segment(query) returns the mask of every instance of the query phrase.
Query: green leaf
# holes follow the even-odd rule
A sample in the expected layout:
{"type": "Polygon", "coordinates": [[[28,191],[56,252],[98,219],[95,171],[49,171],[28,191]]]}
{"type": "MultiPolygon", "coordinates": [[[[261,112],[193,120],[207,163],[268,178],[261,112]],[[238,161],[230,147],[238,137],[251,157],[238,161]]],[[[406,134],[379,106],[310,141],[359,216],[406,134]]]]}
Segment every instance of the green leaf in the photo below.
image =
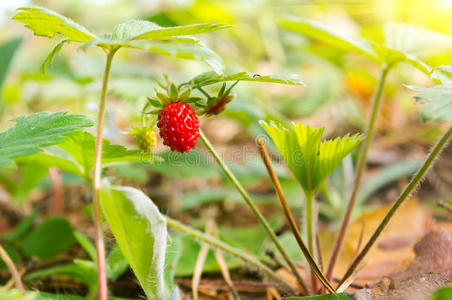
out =
{"type": "Polygon", "coordinates": [[[28,163],[21,166],[20,171],[20,180],[15,182],[14,189],[10,191],[12,198],[13,202],[17,204],[22,204],[26,202],[29,198],[29,196],[33,190],[39,186],[48,175],[48,168],[44,166],[37,164],[32,163],[28,163]]]}
{"type": "Polygon", "coordinates": [[[124,256],[118,244],[114,244],[114,245],[111,249],[106,259],[106,271],[108,279],[114,281],[127,270],[129,264],[127,260],[124,256]]]}
{"type": "Polygon", "coordinates": [[[65,218],[59,217],[53,217],[47,219],[40,224],[24,238],[21,247],[25,254],[31,257],[36,256],[42,259],[48,259],[54,257],[59,253],[66,251],[69,247],[75,243],[75,241],[72,228],[70,224],[65,218]]]}
{"type": "Polygon", "coordinates": [[[67,43],[70,41],[67,39],[62,39],[53,49],[48,55],[41,65],[41,72],[44,73],[45,73],[46,69],[52,65],[55,55],[57,55],[61,50],[65,43],[67,43]]]}
{"type": "Polygon", "coordinates": [[[159,42],[131,41],[119,41],[106,37],[95,42],[91,41],[82,47],[87,47],[93,44],[103,47],[107,47],[119,46],[129,48],[141,49],[152,52],[169,56],[173,56],[179,58],[197,60],[203,61],[209,65],[215,72],[220,73],[223,67],[221,57],[213,51],[207,47],[204,43],[200,42],[191,45],[187,44],[159,42]]]}
{"type": "Polygon", "coordinates": [[[32,155],[16,158],[15,157],[15,162],[22,163],[39,165],[49,167],[55,167],[63,171],[82,177],[86,177],[85,169],[68,153],[59,147],[57,146],[52,146],[45,149],[41,152],[32,155]]]}
{"type": "MultiPolygon", "coordinates": [[[[78,264],[74,263],[58,266],[36,271],[29,274],[23,279],[26,281],[31,281],[45,277],[56,275],[65,275],[82,282],[89,286],[97,285],[97,273],[96,269],[86,268],[79,262],[78,264]]],[[[94,268],[96,268],[95,263],[88,261],[93,264],[94,268]]]]}
{"type": "Polygon", "coordinates": [[[2,288],[0,288],[0,299],[5,300],[37,300],[38,295],[37,292],[30,292],[25,295],[23,295],[20,291],[16,290],[6,290],[2,288]]]}
{"type": "Polygon", "coordinates": [[[87,300],[80,296],[71,295],[65,294],[52,294],[40,292],[27,292],[24,294],[17,290],[5,290],[2,288],[0,288],[0,299],[5,300],[87,300]]]}
{"type": "Polygon", "coordinates": [[[286,162],[298,181],[302,186],[306,193],[313,195],[318,189],[320,185],[340,163],[344,157],[350,153],[363,140],[363,136],[358,134],[351,136],[347,135],[341,138],[337,138],[333,140],[327,140],[321,141],[324,128],[311,128],[310,126],[299,123],[292,123],[291,127],[273,122],[267,123],[263,121],[259,121],[261,125],[272,139],[286,162]]]}
{"type": "Polygon", "coordinates": [[[379,62],[378,57],[370,46],[367,41],[359,39],[354,39],[346,37],[329,29],[321,24],[301,17],[288,17],[279,21],[279,25],[283,28],[299,33],[313,39],[319,40],[320,41],[335,48],[357,53],[365,56],[376,62],[379,62]]]}
{"type": "Polygon", "coordinates": [[[399,51],[426,58],[431,56],[440,52],[450,51],[452,48],[452,36],[445,34],[407,24],[391,23],[387,23],[384,27],[384,32],[385,46],[399,51]]]}
{"type": "Polygon", "coordinates": [[[206,72],[197,76],[189,82],[195,87],[200,87],[209,85],[221,82],[234,81],[245,81],[260,82],[275,83],[291,85],[304,85],[304,83],[300,81],[290,77],[279,75],[263,75],[255,74],[247,72],[227,72],[223,75],[212,72],[206,72]]]}
{"type": "Polygon", "coordinates": [[[78,231],[74,231],[74,233],[73,233],[76,240],[83,248],[88,254],[93,261],[96,261],[97,258],[95,245],[94,245],[88,237],[82,233],[78,231]]]}
{"type": "Polygon", "coordinates": [[[411,86],[406,86],[409,88],[419,93],[414,96],[417,104],[424,104],[420,111],[422,117],[427,120],[432,119],[440,121],[452,121],[452,84],[446,84],[444,85],[438,85],[428,88],[419,87],[411,86]]]}
{"type": "Polygon", "coordinates": [[[198,43],[199,39],[190,35],[205,32],[209,32],[221,29],[228,28],[229,26],[221,24],[215,24],[211,23],[205,24],[197,24],[185,26],[169,27],[161,27],[155,23],[144,20],[130,20],[124,23],[116,25],[111,37],[113,39],[111,40],[124,41],[154,39],[163,40],[172,40],[191,43],[198,43]],[[209,27],[210,31],[199,31],[200,29],[209,27]],[[180,34],[174,34],[175,30],[179,30],[180,34]],[[184,32],[189,32],[189,28],[192,33],[181,33],[184,32]]]}
{"type": "Polygon", "coordinates": [[[172,178],[191,178],[195,177],[206,178],[214,177],[218,174],[216,165],[212,164],[208,157],[202,152],[195,149],[187,153],[182,153],[170,151],[159,153],[163,160],[161,162],[148,165],[149,169],[172,178]]]}
{"type": "Polygon", "coordinates": [[[128,261],[146,295],[150,299],[165,299],[164,277],[163,273],[165,258],[166,241],[167,237],[166,220],[160,213],[154,203],[142,192],[136,189],[129,187],[110,186],[107,181],[104,181],[101,190],[100,198],[103,211],[109,225],[122,252],[128,261]]]}
{"type": "MultiPolygon", "coordinates": [[[[64,294],[53,294],[41,292],[38,293],[36,300],[86,300],[86,298],[80,296],[64,294]]],[[[110,296],[109,299],[111,299],[110,296]]]]}
{"type": "Polygon", "coordinates": [[[433,68],[431,75],[430,75],[433,80],[439,83],[444,84],[452,84],[452,66],[444,65],[433,68]]]}
{"type": "Polygon", "coordinates": [[[231,26],[226,24],[212,23],[193,24],[189,25],[169,27],[163,27],[151,22],[147,22],[154,25],[144,25],[143,32],[136,35],[131,39],[135,40],[154,39],[163,39],[168,37],[181,36],[212,32],[215,31],[230,28],[231,26]]]}
{"type": "Polygon", "coordinates": [[[69,41],[80,42],[86,42],[95,38],[96,36],[83,27],[71,20],[55,12],[45,8],[39,7],[24,7],[16,9],[17,13],[12,19],[16,20],[24,24],[25,26],[33,31],[36,36],[44,36],[52,38],[56,34],[60,34],[66,37],[69,41]]]}
{"type": "Polygon", "coordinates": [[[431,300],[445,300],[452,299],[452,286],[447,286],[439,289],[434,292],[431,298],[431,300]]]}
{"type": "Polygon", "coordinates": [[[21,222],[16,226],[15,230],[11,233],[5,233],[3,236],[3,240],[7,242],[13,242],[18,240],[30,229],[34,222],[38,214],[38,211],[34,211],[34,212],[30,214],[21,220],[21,222]]]}
{"type": "Polygon", "coordinates": [[[69,115],[65,112],[59,112],[52,114],[45,112],[41,112],[26,116],[22,116],[15,119],[16,125],[12,128],[0,133],[0,166],[6,166],[12,164],[11,158],[29,155],[40,152],[42,147],[61,143],[68,134],[79,131],[94,124],[86,116],[77,114],[69,115]]]}
{"type": "Polygon", "coordinates": [[[372,43],[372,47],[375,51],[379,57],[382,62],[384,62],[389,66],[391,66],[403,61],[404,61],[412,65],[429,76],[433,69],[424,62],[418,58],[408,53],[395,49],[393,49],[382,44],[372,43]]]}
{"type": "MultiPolygon", "coordinates": [[[[15,161],[27,162],[31,162],[48,166],[57,167],[62,170],[85,178],[89,179],[91,175],[91,170],[94,166],[95,138],[91,133],[85,132],[78,132],[70,135],[62,144],[46,149],[41,153],[18,159],[15,161]]],[[[106,167],[122,163],[138,161],[150,163],[162,160],[158,157],[150,153],[144,153],[139,150],[129,150],[120,145],[112,145],[109,140],[103,138],[102,159],[102,166],[106,167]]]]}
{"type": "Polygon", "coordinates": [[[1,45],[0,46],[0,92],[2,87],[10,66],[15,54],[19,48],[23,40],[23,38],[14,38],[10,40],[9,40],[1,45]]]}
{"type": "Polygon", "coordinates": [[[145,49],[149,51],[170,56],[186,59],[199,60],[203,61],[209,65],[213,71],[218,74],[222,72],[223,66],[221,57],[202,43],[194,45],[184,45],[165,43],[154,43],[156,42],[141,46],[145,49]]]}

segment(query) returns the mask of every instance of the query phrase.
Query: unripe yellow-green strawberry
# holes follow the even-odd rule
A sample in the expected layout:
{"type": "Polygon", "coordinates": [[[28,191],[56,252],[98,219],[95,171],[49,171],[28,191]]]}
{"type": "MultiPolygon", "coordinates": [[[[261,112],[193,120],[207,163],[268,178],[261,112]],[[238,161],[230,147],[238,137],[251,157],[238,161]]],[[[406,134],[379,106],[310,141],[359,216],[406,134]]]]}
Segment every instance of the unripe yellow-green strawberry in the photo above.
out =
{"type": "Polygon", "coordinates": [[[157,139],[156,140],[156,135],[153,129],[149,127],[144,127],[140,128],[135,128],[130,131],[129,134],[135,136],[135,141],[138,148],[146,152],[152,152],[154,149],[156,145],[157,139]]]}

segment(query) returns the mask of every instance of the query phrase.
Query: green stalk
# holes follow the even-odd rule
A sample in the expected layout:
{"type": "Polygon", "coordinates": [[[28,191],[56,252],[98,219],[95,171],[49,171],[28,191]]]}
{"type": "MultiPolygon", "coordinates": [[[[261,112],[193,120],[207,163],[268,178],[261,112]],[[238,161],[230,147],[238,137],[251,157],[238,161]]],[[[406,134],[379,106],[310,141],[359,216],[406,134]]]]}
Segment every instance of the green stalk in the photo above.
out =
{"type": "MultiPolygon", "coordinates": [[[[307,193],[305,194],[306,202],[306,210],[305,214],[306,218],[306,233],[309,253],[313,256],[315,262],[317,261],[315,257],[314,244],[314,237],[315,235],[313,231],[313,202],[314,198],[312,193],[307,193]]],[[[312,268],[310,269],[311,273],[311,287],[315,294],[316,288],[316,279],[314,275],[313,269],[312,268]]]]}
{"type": "Polygon", "coordinates": [[[220,157],[207,138],[200,129],[200,137],[203,142],[212,155],[239,192],[242,196],[245,201],[259,221],[263,226],[288,265],[296,278],[300,286],[301,287],[305,286],[304,282],[302,278],[296,268],[296,266],[283,247],[263,215],[260,212],[248,194],[240,183],[234,175],[220,157]]]}
{"type": "Polygon", "coordinates": [[[257,258],[253,256],[248,254],[241,250],[233,247],[214,237],[206,234],[189,226],[183,224],[178,221],[167,216],[166,217],[167,225],[178,231],[183,233],[191,237],[196,240],[203,242],[215,249],[218,249],[229,255],[237,258],[261,272],[280,284],[288,291],[294,292],[291,286],[290,286],[277,274],[271,269],[258,260],[257,258]]]}
{"type": "Polygon", "coordinates": [[[97,123],[97,132],[95,148],[95,155],[93,176],[92,180],[93,198],[94,222],[95,227],[96,247],[98,278],[99,296],[99,300],[108,300],[108,289],[106,273],[105,250],[103,235],[99,198],[101,174],[102,138],[103,127],[106,97],[111,66],[114,55],[119,48],[115,48],[108,51],[106,64],[104,74],[97,123]]]}
{"type": "Polygon", "coordinates": [[[354,272],[378,238],[381,233],[402,203],[411,196],[411,194],[422,180],[422,179],[448,142],[452,134],[452,125],[442,136],[428,155],[424,163],[400,195],[377,228],[365,246],[353,261],[345,274],[339,284],[340,287],[354,272]]]}
{"type": "Polygon", "coordinates": [[[366,166],[368,152],[374,133],[376,121],[379,114],[385,83],[390,67],[384,66],[382,70],[373,100],[371,114],[366,132],[366,138],[363,144],[362,149],[359,155],[355,177],[353,190],[349,200],[339,232],[333,250],[329,263],[326,276],[329,280],[331,279],[336,261],[341,249],[348,225],[349,225],[352,213],[361,182],[362,176],[366,166]]]}
{"type": "Polygon", "coordinates": [[[313,202],[314,198],[312,194],[306,194],[306,228],[307,232],[308,248],[309,252],[313,255],[314,255],[314,242],[313,221],[313,202]]]}

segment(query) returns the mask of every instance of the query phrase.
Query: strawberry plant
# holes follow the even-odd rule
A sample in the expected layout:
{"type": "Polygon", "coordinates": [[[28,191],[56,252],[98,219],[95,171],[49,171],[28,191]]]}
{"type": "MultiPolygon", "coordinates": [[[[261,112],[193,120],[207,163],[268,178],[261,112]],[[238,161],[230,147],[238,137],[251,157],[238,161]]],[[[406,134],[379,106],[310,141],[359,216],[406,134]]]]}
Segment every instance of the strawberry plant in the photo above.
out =
{"type": "MultiPolygon", "coordinates": [[[[203,284],[217,284],[201,278],[203,272],[217,272],[224,280],[223,288],[231,299],[241,299],[235,277],[246,283],[247,276],[263,279],[264,283],[251,283],[265,292],[267,298],[320,299],[352,299],[348,289],[363,287],[353,282],[369,254],[403,205],[412,196],[451,138],[452,72],[450,66],[431,67],[426,61],[437,50],[450,49],[452,39],[448,35],[400,24],[386,24],[378,39],[352,38],[305,18],[276,16],[272,21],[258,20],[269,56],[282,64],[286,55],[300,57],[304,55],[286,51],[278,37],[291,33],[289,44],[319,42],[333,52],[325,55],[314,46],[312,56],[338,56],[345,70],[346,53],[354,53],[360,62],[368,60],[379,73],[363,132],[347,127],[331,126],[324,117],[325,126],[311,126],[310,118],[289,122],[286,117],[296,115],[296,105],[290,102],[285,115],[277,111],[281,94],[299,93],[316,89],[291,76],[257,74],[224,67],[222,59],[197,36],[230,28],[228,24],[208,22],[177,26],[172,14],[154,16],[146,20],[130,20],[116,25],[111,33],[96,34],[66,17],[44,7],[21,7],[12,18],[32,31],[35,36],[60,39],[40,65],[43,74],[53,67],[83,88],[83,94],[95,86],[100,102],[93,107],[90,102],[86,107],[96,111],[96,121],[82,114],[38,112],[14,118],[12,127],[0,132],[0,182],[15,204],[26,207],[16,228],[1,238],[0,269],[9,271],[13,278],[0,292],[0,299],[120,299],[116,282],[134,273],[136,293],[149,299],[180,299],[189,286],[196,300],[203,284]],[[403,62],[437,85],[423,88],[418,84],[401,87],[404,92],[416,93],[414,97],[422,119],[434,127],[442,121],[447,127],[424,159],[401,170],[389,167],[377,176],[377,187],[362,187],[386,95],[397,89],[388,82],[403,62]],[[356,206],[361,206],[368,196],[394,180],[410,174],[414,174],[398,195],[391,194],[390,206],[369,236],[364,234],[364,225],[354,254],[340,278],[335,278],[341,256],[356,206]],[[92,203],[82,213],[78,205],[75,215],[86,215],[93,220],[93,229],[83,232],[69,223],[73,216],[46,216],[43,220],[28,202],[36,187],[52,187],[53,198],[62,198],[62,180],[77,182],[77,189],[91,191],[84,196],[92,203]],[[142,65],[120,65],[121,76],[138,73],[123,86],[110,77],[119,52],[132,63],[139,59],[124,50],[155,53],[159,63],[167,63],[158,55],[204,62],[210,71],[200,73],[189,70],[168,76],[160,64],[150,76],[142,65]],[[104,74],[76,75],[59,61],[62,48],[79,45],[82,58],[97,47],[105,57],[104,74]],[[49,294],[35,289],[34,283],[53,276],[82,284],[84,297],[49,294]],[[324,216],[334,222],[336,214],[344,214],[330,254],[325,258],[321,233],[324,216]],[[249,143],[238,151],[229,147],[232,137],[217,150],[218,137],[242,130],[256,139],[257,145],[249,143]],[[130,127],[122,137],[135,141],[136,149],[127,149],[123,140],[111,142],[107,128],[117,132],[109,107],[130,127]],[[116,94],[122,103],[138,97],[145,101],[143,105],[128,105],[132,112],[116,108],[106,98],[116,94]],[[257,221],[258,226],[243,228],[216,227],[220,210],[228,223],[257,221]],[[262,204],[276,205],[269,187],[273,187],[282,209],[271,213],[262,204]],[[249,146],[260,154],[262,161],[253,162],[248,155],[249,146]],[[257,95],[248,95],[248,87],[266,84],[257,95]],[[198,214],[199,220],[191,226],[179,221],[198,214]],[[418,36],[424,37],[433,48],[423,52],[424,43],[418,36]],[[185,279],[175,281],[175,276],[192,276],[188,286],[185,279]],[[15,265],[28,261],[26,273],[15,265]],[[187,178],[200,177],[185,185],[180,178],[187,178]],[[245,212],[236,209],[243,202],[250,210],[245,212]],[[244,153],[243,164],[236,158],[237,152],[244,153]],[[95,78],[102,78],[100,88],[93,84],[95,78]],[[167,207],[160,200],[162,195],[168,196],[167,207]],[[184,203],[173,203],[180,193],[184,203]],[[262,96],[272,101],[254,101],[262,96]],[[230,271],[243,268],[231,277],[230,271]],[[141,176],[142,190],[137,187],[141,176]],[[9,290],[14,282],[17,290],[9,290]],[[231,153],[233,161],[225,159],[231,153]],[[339,189],[331,188],[332,181],[339,189]]],[[[0,70],[0,87],[21,39],[12,39],[0,48],[7,62],[0,70]]],[[[372,93],[355,82],[349,83],[362,98],[370,97],[372,93]]],[[[27,103],[33,110],[40,107],[40,96],[27,103]]],[[[48,79],[45,75],[27,74],[24,78],[48,79]]],[[[445,287],[434,294],[435,299],[448,292],[445,287]]],[[[12,88],[6,98],[17,99],[12,88]]],[[[241,28],[233,28],[240,40],[241,28]]],[[[244,135],[235,135],[244,145],[244,135]]],[[[328,97],[321,90],[319,98],[328,97]]]]}

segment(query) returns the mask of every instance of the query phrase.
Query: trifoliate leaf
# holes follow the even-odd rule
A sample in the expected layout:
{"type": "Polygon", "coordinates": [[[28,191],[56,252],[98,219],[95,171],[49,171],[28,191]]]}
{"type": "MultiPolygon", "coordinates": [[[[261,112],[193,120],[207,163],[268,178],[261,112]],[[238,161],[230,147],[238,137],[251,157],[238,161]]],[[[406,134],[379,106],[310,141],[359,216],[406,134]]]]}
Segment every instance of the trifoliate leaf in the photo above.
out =
{"type": "Polygon", "coordinates": [[[55,12],[45,8],[39,7],[24,7],[17,9],[17,14],[12,18],[24,24],[25,26],[33,31],[35,35],[39,36],[54,37],[57,33],[66,37],[69,41],[80,42],[86,42],[95,38],[96,36],[80,25],[69,19],[55,12]]]}
{"type": "Polygon", "coordinates": [[[45,112],[41,112],[27,116],[23,116],[13,119],[17,122],[14,127],[0,133],[0,166],[12,165],[11,158],[19,157],[33,154],[41,151],[41,147],[57,144],[63,142],[66,135],[79,131],[94,124],[86,116],[78,114],[68,115],[67,112],[59,112],[52,114],[45,112]]]}
{"type": "MultiPolygon", "coordinates": [[[[23,158],[18,159],[18,161],[25,162],[31,162],[48,166],[58,167],[60,169],[67,172],[89,179],[91,175],[91,170],[94,166],[95,138],[91,133],[85,132],[79,132],[69,136],[63,143],[45,150],[44,152],[23,158]]],[[[103,138],[102,159],[102,166],[105,167],[125,162],[140,161],[149,163],[161,160],[160,158],[150,153],[144,153],[139,150],[129,150],[120,145],[112,145],[109,140],[103,138]]]]}
{"type": "Polygon", "coordinates": [[[302,186],[306,193],[313,194],[317,191],[321,184],[340,163],[344,157],[352,151],[362,141],[363,136],[358,134],[351,136],[347,135],[341,138],[337,138],[333,140],[327,140],[321,141],[324,128],[315,128],[299,123],[292,123],[291,127],[273,122],[267,123],[261,120],[260,123],[267,133],[272,139],[294,175],[302,186]]]}
{"type": "Polygon", "coordinates": [[[144,20],[131,20],[124,23],[117,24],[111,36],[112,40],[123,41],[154,39],[163,40],[173,40],[190,43],[198,43],[199,39],[191,35],[205,32],[209,32],[226,28],[228,27],[227,25],[210,23],[204,24],[197,24],[184,26],[168,27],[162,27],[152,22],[144,20]],[[202,31],[207,30],[209,31],[202,31]]]}
{"type": "Polygon", "coordinates": [[[422,104],[425,105],[421,108],[420,113],[423,118],[427,120],[432,119],[440,121],[452,121],[452,84],[447,84],[443,85],[438,85],[428,88],[412,86],[407,87],[413,90],[419,92],[419,93],[414,96],[418,104],[422,104]]]}

